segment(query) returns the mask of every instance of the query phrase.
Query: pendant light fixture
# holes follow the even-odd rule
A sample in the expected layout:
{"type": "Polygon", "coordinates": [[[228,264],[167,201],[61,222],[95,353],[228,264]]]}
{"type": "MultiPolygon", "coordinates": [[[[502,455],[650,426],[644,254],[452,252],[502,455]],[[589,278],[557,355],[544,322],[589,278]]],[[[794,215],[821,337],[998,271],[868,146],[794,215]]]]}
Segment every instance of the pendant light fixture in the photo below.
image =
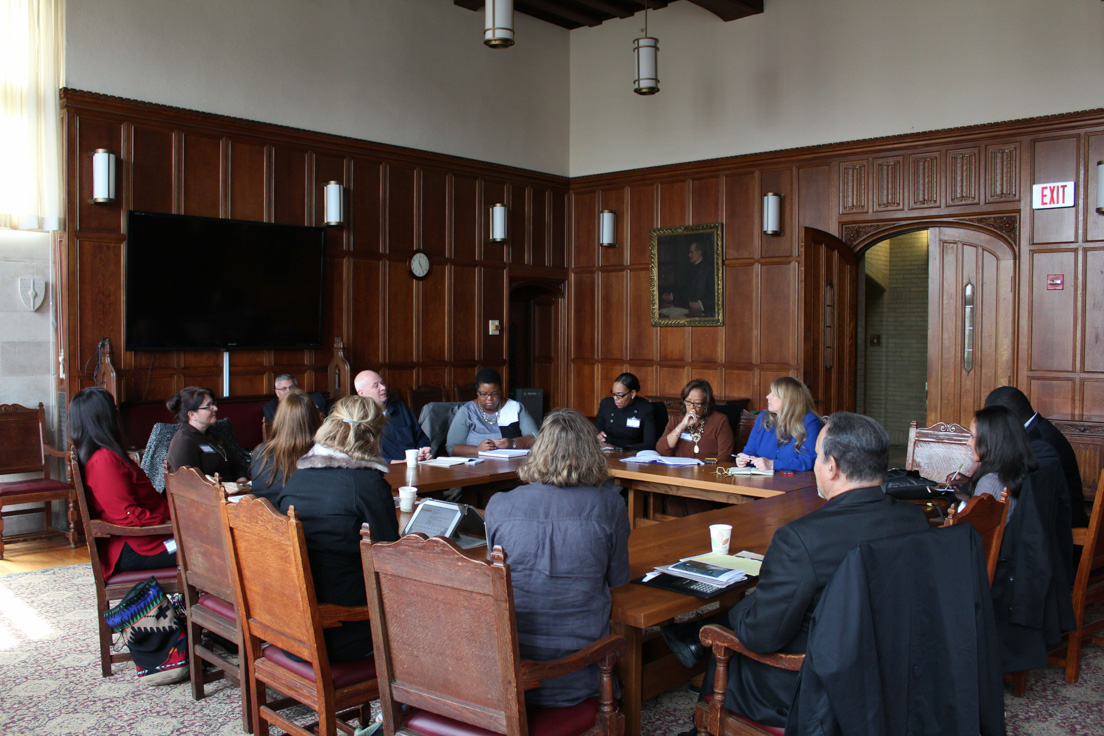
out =
{"type": "Polygon", "coordinates": [[[658,67],[658,39],[648,36],[648,3],[645,1],[644,16],[644,36],[634,40],[634,48],[636,77],[634,83],[634,92],[641,95],[651,95],[659,92],[658,67]]]}
{"type": "Polygon", "coordinates": [[[513,0],[485,0],[485,26],[484,45],[494,49],[504,49],[514,45],[513,12],[513,0]]]}

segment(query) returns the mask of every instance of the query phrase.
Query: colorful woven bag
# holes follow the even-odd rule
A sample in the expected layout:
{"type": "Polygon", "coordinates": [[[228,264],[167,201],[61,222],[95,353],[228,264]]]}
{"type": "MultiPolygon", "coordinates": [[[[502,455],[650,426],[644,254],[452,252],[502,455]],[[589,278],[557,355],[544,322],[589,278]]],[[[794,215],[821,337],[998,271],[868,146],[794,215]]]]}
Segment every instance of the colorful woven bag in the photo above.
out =
{"type": "Polygon", "coordinates": [[[115,632],[119,633],[129,650],[141,682],[151,685],[167,684],[188,678],[188,654],[186,629],[181,625],[184,615],[165,594],[155,578],[151,576],[146,581],[136,584],[116,606],[104,613],[105,621],[115,632]]]}

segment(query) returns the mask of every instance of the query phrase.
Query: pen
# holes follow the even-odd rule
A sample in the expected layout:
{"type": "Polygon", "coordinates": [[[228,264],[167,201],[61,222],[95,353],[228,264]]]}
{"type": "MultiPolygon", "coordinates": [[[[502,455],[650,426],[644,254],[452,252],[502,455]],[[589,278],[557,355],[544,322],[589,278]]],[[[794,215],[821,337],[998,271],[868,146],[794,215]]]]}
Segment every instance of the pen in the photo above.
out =
{"type": "Polygon", "coordinates": [[[778,472],[782,475],[786,475],[791,476],[795,474],[795,472],[793,471],[780,471],[778,472]]]}

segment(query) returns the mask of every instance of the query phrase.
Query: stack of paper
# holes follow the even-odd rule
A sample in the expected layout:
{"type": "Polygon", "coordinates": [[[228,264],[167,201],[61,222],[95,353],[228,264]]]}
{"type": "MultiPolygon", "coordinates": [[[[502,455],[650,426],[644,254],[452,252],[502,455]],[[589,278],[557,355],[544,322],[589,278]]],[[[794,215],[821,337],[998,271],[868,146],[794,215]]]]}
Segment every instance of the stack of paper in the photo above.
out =
{"type": "Polygon", "coordinates": [[[622,461],[628,463],[649,463],[662,464],[672,466],[685,466],[700,465],[705,464],[701,461],[693,458],[686,458],[671,456],[663,456],[653,450],[643,450],[634,456],[623,458],[622,461]]]}
{"type": "Polygon", "coordinates": [[[655,570],[698,582],[702,582],[719,587],[726,587],[746,579],[747,573],[740,569],[733,569],[691,559],[687,559],[668,566],[658,566],[655,570]]]}
{"type": "Polygon", "coordinates": [[[462,457],[449,457],[449,456],[420,461],[420,464],[442,467],[450,467],[456,465],[464,464],[468,463],[471,459],[462,457]]]}
{"type": "Polygon", "coordinates": [[[511,458],[522,457],[528,454],[531,450],[527,449],[518,449],[502,448],[489,451],[479,451],[479,457],[498,458],[511,458]]]}

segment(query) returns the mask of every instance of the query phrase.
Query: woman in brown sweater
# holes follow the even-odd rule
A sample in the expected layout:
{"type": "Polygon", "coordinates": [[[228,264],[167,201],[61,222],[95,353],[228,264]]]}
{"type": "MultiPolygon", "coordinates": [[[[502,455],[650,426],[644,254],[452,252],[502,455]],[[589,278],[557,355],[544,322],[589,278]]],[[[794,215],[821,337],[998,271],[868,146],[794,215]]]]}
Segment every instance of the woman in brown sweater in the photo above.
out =
{"type": "Polygon", "coordinates": [[[681,391],[682,412],[669,418],[667,425],[657,441],[656,449],[660,454],[699,459],[714,458],[722,462],[729,461],[734,450],[734,436],[726,416],[715,411],[715,402],[712,388],[706,380],[694,379],[687,383],[681,391]]]}

